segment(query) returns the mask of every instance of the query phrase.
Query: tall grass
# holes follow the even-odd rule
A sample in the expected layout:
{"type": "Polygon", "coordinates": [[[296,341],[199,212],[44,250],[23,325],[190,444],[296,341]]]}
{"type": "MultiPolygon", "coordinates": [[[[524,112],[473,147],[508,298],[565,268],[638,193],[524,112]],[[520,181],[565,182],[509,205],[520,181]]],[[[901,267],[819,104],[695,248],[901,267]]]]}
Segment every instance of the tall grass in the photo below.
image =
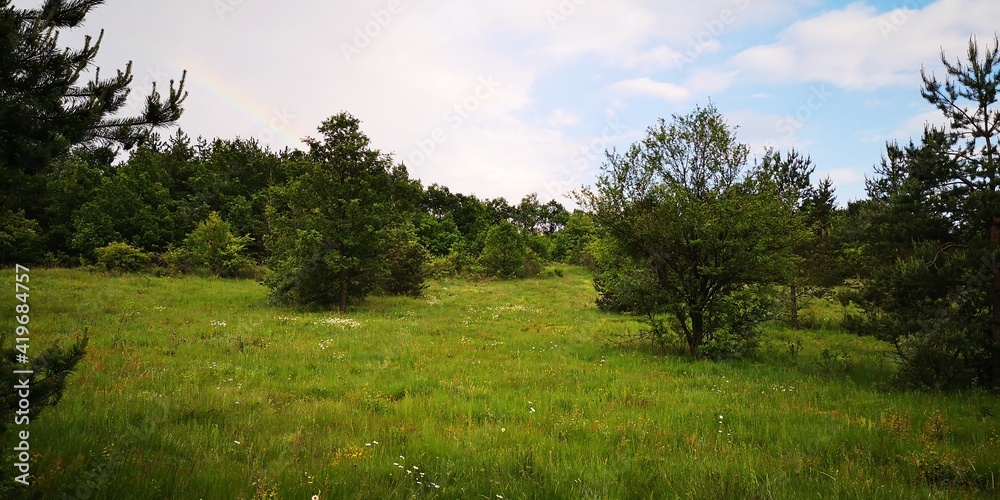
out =
{"type": "MultiPolygon", "coordinates": [[[[581,269],[567,268],[563,277],[510,282],[437,281],[422,298],[375,298],[346,316],[296,311],[267,305],[265,289],[252,281],[196,278],[111,277],[78,270],[32,270],[33,351],[55,341],[67,343],[85,330],[92,336],[89,349],[61,404],[31,423],[34,490],[47,498],[415,498],[793,498],[806,497],[893,498],[943,494],[959,497],[996,496],[1000,470],[996,417],[1000,409],[996,396],[985,393],[930,394],[899,392],[884,384],[894,370],[886,344],[836,331],[838,307],[821,303],[813,313],[827,329],[796,332],[769,326],[759,360],[716,362],[653,355],[643,346],[622,346],[608,340],[642,327],[626,318],[597,311],[590,277],[581,269]]],[[[0,327],[12,331],[13,314],[0,313],[0,327]]],[[[12,292],[2,298],[0,311],[13,311],[12,292]]]]}

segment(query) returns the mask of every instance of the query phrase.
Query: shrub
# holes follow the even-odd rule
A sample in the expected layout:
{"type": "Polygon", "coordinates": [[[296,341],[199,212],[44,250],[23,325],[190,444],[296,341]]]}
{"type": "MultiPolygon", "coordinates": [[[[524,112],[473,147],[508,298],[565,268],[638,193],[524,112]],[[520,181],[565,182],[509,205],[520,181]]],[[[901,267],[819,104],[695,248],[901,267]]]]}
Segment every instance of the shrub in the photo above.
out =
{"type": "Polygon", "coordinates": [[[208,269],[215,275],[221,277],[248,277],[253,275],[254,267],[252,262],[243,255],[244,248],[250,240],[249,236],[238,237],[232,234],[231,227],[227,222],[223,221],[217,212],[212,212],[206,220],[200,223],[185,239],[185,249],[189,252],[192,263],[196,266],[202,266],[208,269]]]}
{"type": "Polygon", "coordinates": [[[106,271],[117,272],[138,272],[146,270],[150,267],[152,261],[149,255],[141,250],[123,242],[113,242],[97,250],[98,267],[106,271]]]}
{"type": "Polygon", "coordinates": [[[480,262],[485,268],[487,274],[491,276],[508,279],[517,277],[523,274],[528,249],[524,240],[516,228],[510,223],[505,221],[491,228],[487,233],[483,250],[480,256],[480,262]]]}
{"type": "Polygon", "coordinates": [[[393,245],[388,251],[387,257],[389,274],[385,286],[385,292],[396,295],[404,295],[419,296],[426,287],[425,281],[428,275],[427,264],[431,257],[430,253],[418,240],[412,227],[408,227],[393,234],[393,245]]]}
{"type": "Polygon", "coordinates": [[[170,247],[168,250],[159,255],[159,265],[163,266],[169,273],[176,274],[187,274],[193,271],[194,267],[191,253],[183,247],[170,247]]]}

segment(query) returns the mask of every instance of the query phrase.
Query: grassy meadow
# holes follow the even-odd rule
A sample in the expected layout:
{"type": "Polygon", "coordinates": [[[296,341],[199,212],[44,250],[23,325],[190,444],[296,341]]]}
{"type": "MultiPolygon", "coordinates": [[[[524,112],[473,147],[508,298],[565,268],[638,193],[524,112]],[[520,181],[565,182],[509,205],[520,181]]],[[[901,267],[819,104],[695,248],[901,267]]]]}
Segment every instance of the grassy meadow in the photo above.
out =
{"type": "MultiPolygon", "coordinates": [[[[839,304],[818,304],[810,320],[821,328],[799,332],[768,326],[759,358],[751,361],[693,361],[678,355],[656,356],[644,345],[623,345],[618,339],[642,327],[627,318],[598,311],[589,274],[579,268],[563,268],[564,276],[511,282],[434,280],[422,298],[375,298],[345,315],[296,311],[268,305],[265,287],[248,280],[100,275],[83,270],[31,269],[32,352],[89,331],[88,353],[58,406],[31,423],[33,489],[46,498],[422,498],[835,498],[995,497],[1000,481],[1000,439],[997,434],[998,397],[982,392],[939,394],[900,392],[886,384],[893,371],[889,345],[838,331],[839,304]]],[[[13,311],[13,291],[0,299],[0,310],[13,311]]],[[[0,315],[0,327],[12,332],[13,312],[0,315]]],[[[6,469],[11,476],[13,443],[6,443],[6,469]]],[[[10,269],[0,279],[14,283],[10,269]]]]}

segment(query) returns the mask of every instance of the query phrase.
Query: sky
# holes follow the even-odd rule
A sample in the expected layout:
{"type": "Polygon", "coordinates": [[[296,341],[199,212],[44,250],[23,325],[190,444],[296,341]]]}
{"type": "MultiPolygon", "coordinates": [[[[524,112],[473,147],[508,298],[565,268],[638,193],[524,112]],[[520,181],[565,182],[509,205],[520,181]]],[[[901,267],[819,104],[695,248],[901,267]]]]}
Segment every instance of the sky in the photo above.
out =
{"type": "MultiPolygon", "coordinates": [[[[983,46],[992,45],[1000,16],[1000,2],[993,0],[704,0],[700,1],[592,0],[512,0],[474,3],[449,0],[386,0],[342,2],[237,0],[112,0],[92,11],[83,26],[61,34],[60,43],[76,46],[83,36],[105,34],[95,65],[111,72],[133,62],[133,96],[128,109],[136,113],[154,81],[162,88],[186,71],[187,99],[179,127],[191,137],[254,138],[273,149],[303,148],[302,137],[314,137],[321,121],[344,110],[359,118],[373,146],[405,164],[412,177],[486,199],[502,196],[515,203],[530,192],[574,206],[567,194],[594,181],[609,148],[623,149],[643,137],[648,126],[713,102],[758,159],[767,146],[809,154],[817,170],[813,181],[829,176],[836,186],[839,204],[865,197],[864,180],[880,160],[887,141],[918,141],[925,124],[944,121],[920,96],[921,68],[942,77],[941,51],[952,61],[965,56],[971,35],[983,46]]],[[[42,1],[21,1],[15,7],[37,7],[42,1]]]]}

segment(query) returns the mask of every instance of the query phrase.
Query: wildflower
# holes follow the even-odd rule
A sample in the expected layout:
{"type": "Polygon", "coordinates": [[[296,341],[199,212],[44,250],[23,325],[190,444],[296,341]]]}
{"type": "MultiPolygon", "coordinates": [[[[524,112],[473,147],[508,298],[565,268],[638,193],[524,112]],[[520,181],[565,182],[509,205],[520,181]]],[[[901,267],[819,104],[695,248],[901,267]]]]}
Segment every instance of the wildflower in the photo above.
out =
{"type": "Polygon", "coordinates": [[[319,321],[315,324],[325,324],[331,326],[335,326],[345,330],[360,327],[363,325],[359,322],[349,318],[344,318],[330,317],[319,321]]]}
{"type": "Polygon", "coordinates": [[[234,443],[239,445],[240,443],[241,445],[241,442],[237,440],[234,440],[234,443]]]}

